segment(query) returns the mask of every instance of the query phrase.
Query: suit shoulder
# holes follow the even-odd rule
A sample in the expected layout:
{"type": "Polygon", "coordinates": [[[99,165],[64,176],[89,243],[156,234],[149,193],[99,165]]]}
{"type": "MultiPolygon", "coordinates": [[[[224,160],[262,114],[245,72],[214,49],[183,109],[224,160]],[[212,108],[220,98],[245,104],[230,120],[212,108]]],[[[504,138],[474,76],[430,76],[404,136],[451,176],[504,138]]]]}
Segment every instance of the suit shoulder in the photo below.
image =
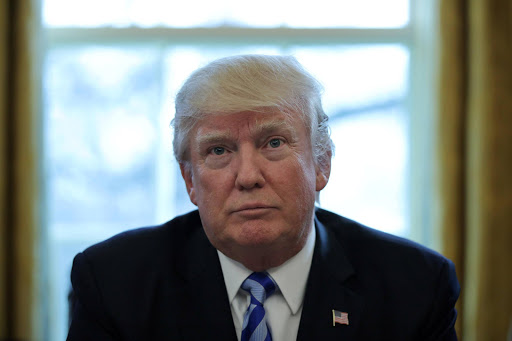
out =
{"type": "Polygon", "coordinates": [[[88,259],[106,262],[110,259],[119,259],[128,260],[133,258],[139,261],[146,259],[150,260],[153,259],[155,254],[172,253],[182,249],[191,236],[202,231],[200,219],[197,211],[193,211],[187,214],[179,216],[161,225],[144,227],[128,230],[118,234],[108,239],[91,246],[83,252],[88,259]]]}
{"type": "Polygon", "coordinates": [[[335,237],[342,247],[344,251],[350,255],[356,255],[359,257],[352,257],[356,260],[364,260],[369,262],[373,262],[382,266],[424,266],[434,271],[438,271],[439,267],[446,266],[446,263],[452,263],[439,253],[413,241],[365,226],[355,221],[346,218],[325,210],[317,209],[317,217],[335,237]]]}
{"type": "Polygon", "coordinates": [[[146,339],[142,335],[147,336],[147,329],[140,327],[152,325],[155,315],[155,307],[165,309],[171,321],[176,320],[172,316],[181,310],[171,308],[171,304],[157,305],[161,300],[165,299],[177,305],[181,304],[185,281],[182,263],[187,263],[187,255],[191,246],[202,247],[207,244],[197,210],[158,226],[141,228],[127,231],[90,247],[75,257],[71,274],[71,280],[73,288],[73,300],[78,313],[76,323],[80,323],[82,314],[90,314],[104,328],[110,328],[109,332],[120,333],[119,339],[137,339],[146,339]]]}
{"type": "Polygon", "coordinates": [[[319,238],[330,252],[328,259],[329,270],[336,274],[342,271],[330,269],[337,264],[342,264],[344,271],[350,274],[343,283],[357,296],[364,298],[365,305],[363,313],[366,325],[375,326],[361,332],[371,336],[361,337],[361,339],[375,339],[374,331],[390,332],[389,326],[396,325],[397,321],[403,321],[392,339],[419,340],[427,339],[424,335],[429,335],[428,339],[441,339],[440,334],[453,332],[453,326],[456,316],[454,306],[460,291],[453,263],[438,253],[419,244],[396,236],[372,229],[356,222],[324,210],[317,210],[319,238]]]}

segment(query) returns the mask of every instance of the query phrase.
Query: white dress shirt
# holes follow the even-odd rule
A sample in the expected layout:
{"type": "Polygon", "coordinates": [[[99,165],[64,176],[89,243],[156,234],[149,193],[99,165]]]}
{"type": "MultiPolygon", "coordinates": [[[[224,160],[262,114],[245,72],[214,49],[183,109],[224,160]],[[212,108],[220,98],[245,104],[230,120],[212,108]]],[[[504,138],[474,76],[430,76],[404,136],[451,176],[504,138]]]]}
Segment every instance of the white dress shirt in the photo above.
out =
{"type": "MultiPolygon", "coordinates": [[[[296,341],[301,316],[307,280],[309,273],[313,255],[316,234],[314,225],[303,249],[293,257],[281,265],[267,270],[277,284],[279,289],[264,302],[267,321],[274,341],[296,341]]],[[[218,251],[220,261],[223,273],[237,337],[240,341],[244,315],[250,304],[250,294],[240,288],[243,281],[253,272],[240,263],[225,256],[222,252],[218,251]]]]}

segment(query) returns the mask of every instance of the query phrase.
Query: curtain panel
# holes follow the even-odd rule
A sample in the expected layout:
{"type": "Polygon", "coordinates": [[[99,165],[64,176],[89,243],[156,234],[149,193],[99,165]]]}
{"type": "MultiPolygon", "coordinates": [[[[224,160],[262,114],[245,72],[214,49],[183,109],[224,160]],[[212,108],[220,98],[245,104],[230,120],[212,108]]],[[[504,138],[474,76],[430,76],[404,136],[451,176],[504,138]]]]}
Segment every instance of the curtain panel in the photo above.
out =
{"type": "Polygon", "coordinates": [[[0,2],[0,340],[30,340],[39,339],[40,331],[38,325],[38,266],[38,205],[37,175],[38,155],[38,107],[37,102],[39,83],[35,68],[35,61],[39,62],[37,45],[38,27],[40,14],[35,0],[9,0],[0,2]]]}
{"type": "Polygon", "coordinates": [[[512,76],[512,1],[508,0],[439,1],[440,35],[439,97],[437,150],[438,156],[437,191],[440,233],[442,237],[442,252],[455,262],[462,290],[458,305],[459,316],[457,326],[459,338],[465,340],[505,340],[512,324],[512,76]]]}

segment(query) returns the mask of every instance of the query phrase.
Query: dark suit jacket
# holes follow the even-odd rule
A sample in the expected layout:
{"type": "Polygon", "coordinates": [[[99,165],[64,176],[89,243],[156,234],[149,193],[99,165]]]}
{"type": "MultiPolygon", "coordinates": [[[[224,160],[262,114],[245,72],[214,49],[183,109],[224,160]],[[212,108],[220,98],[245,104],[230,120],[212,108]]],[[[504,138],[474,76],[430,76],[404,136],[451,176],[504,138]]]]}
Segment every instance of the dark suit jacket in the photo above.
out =
{"type": "MultiPolygon", "coordinates": [[[[68,340],[237,340],[222,272],[216,251],[203,232],[198,212],[194,211],[160,226],[129,231],[89,248],[75,257],[71,277],[76,299],[68,340]]],[[[315,223],[317,235],[297,340],[457,340],[453,327],[457,316],[454,307],[459,291],[453,264],[438,254],[412,242],[371,229],[329,212],[317,209],[315,223]],[[348,313],[349,325],[332,324],[332,309],[348,313]]]]}

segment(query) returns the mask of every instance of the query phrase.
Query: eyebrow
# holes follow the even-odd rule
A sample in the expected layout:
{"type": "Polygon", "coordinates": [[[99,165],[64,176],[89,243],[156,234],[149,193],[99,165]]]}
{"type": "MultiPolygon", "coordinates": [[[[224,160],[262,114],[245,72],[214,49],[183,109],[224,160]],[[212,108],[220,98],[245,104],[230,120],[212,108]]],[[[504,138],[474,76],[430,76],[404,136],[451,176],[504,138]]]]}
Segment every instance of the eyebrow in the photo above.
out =
{"type": "Polygon", "coordinates": [[[254,135],[259,136],[257,135],[267,134],[279,131],[284,131],[289,134],[294,138],[296,137],[296,133],[294,129],[288,124],[287,124],[285,120],[272,120],[270,121],[266,121],[256,125],[254,129],[254,135]]]}
{"type": "Polygon", "coordinates": [[[211,132],[199,135],[196,139],[197,143],[199,146],[207,144],[213,144],[221,142],[229,139],[233,137],[231,133],[227,131],[225,132],[211,132]]]}
{"type": "MultiPolygon", "coordinates": [[[[294,129],[288,124],[283,120],[270,120],[272,121],[257,122],[255,126],[251,130],[251,134],[254,136],[258,136],[270,134],[280,131],[284,131],[289,134],[294,141],[296,138],[296,133],[294,129]]],[[[233,139],[233,134],[228,130],[224,131],[214,132],[209,132],[204,134],[200,134],[196,139],[198,146],[208,145],[213,144],[219,143],[228,140],[233,139]]]]}

